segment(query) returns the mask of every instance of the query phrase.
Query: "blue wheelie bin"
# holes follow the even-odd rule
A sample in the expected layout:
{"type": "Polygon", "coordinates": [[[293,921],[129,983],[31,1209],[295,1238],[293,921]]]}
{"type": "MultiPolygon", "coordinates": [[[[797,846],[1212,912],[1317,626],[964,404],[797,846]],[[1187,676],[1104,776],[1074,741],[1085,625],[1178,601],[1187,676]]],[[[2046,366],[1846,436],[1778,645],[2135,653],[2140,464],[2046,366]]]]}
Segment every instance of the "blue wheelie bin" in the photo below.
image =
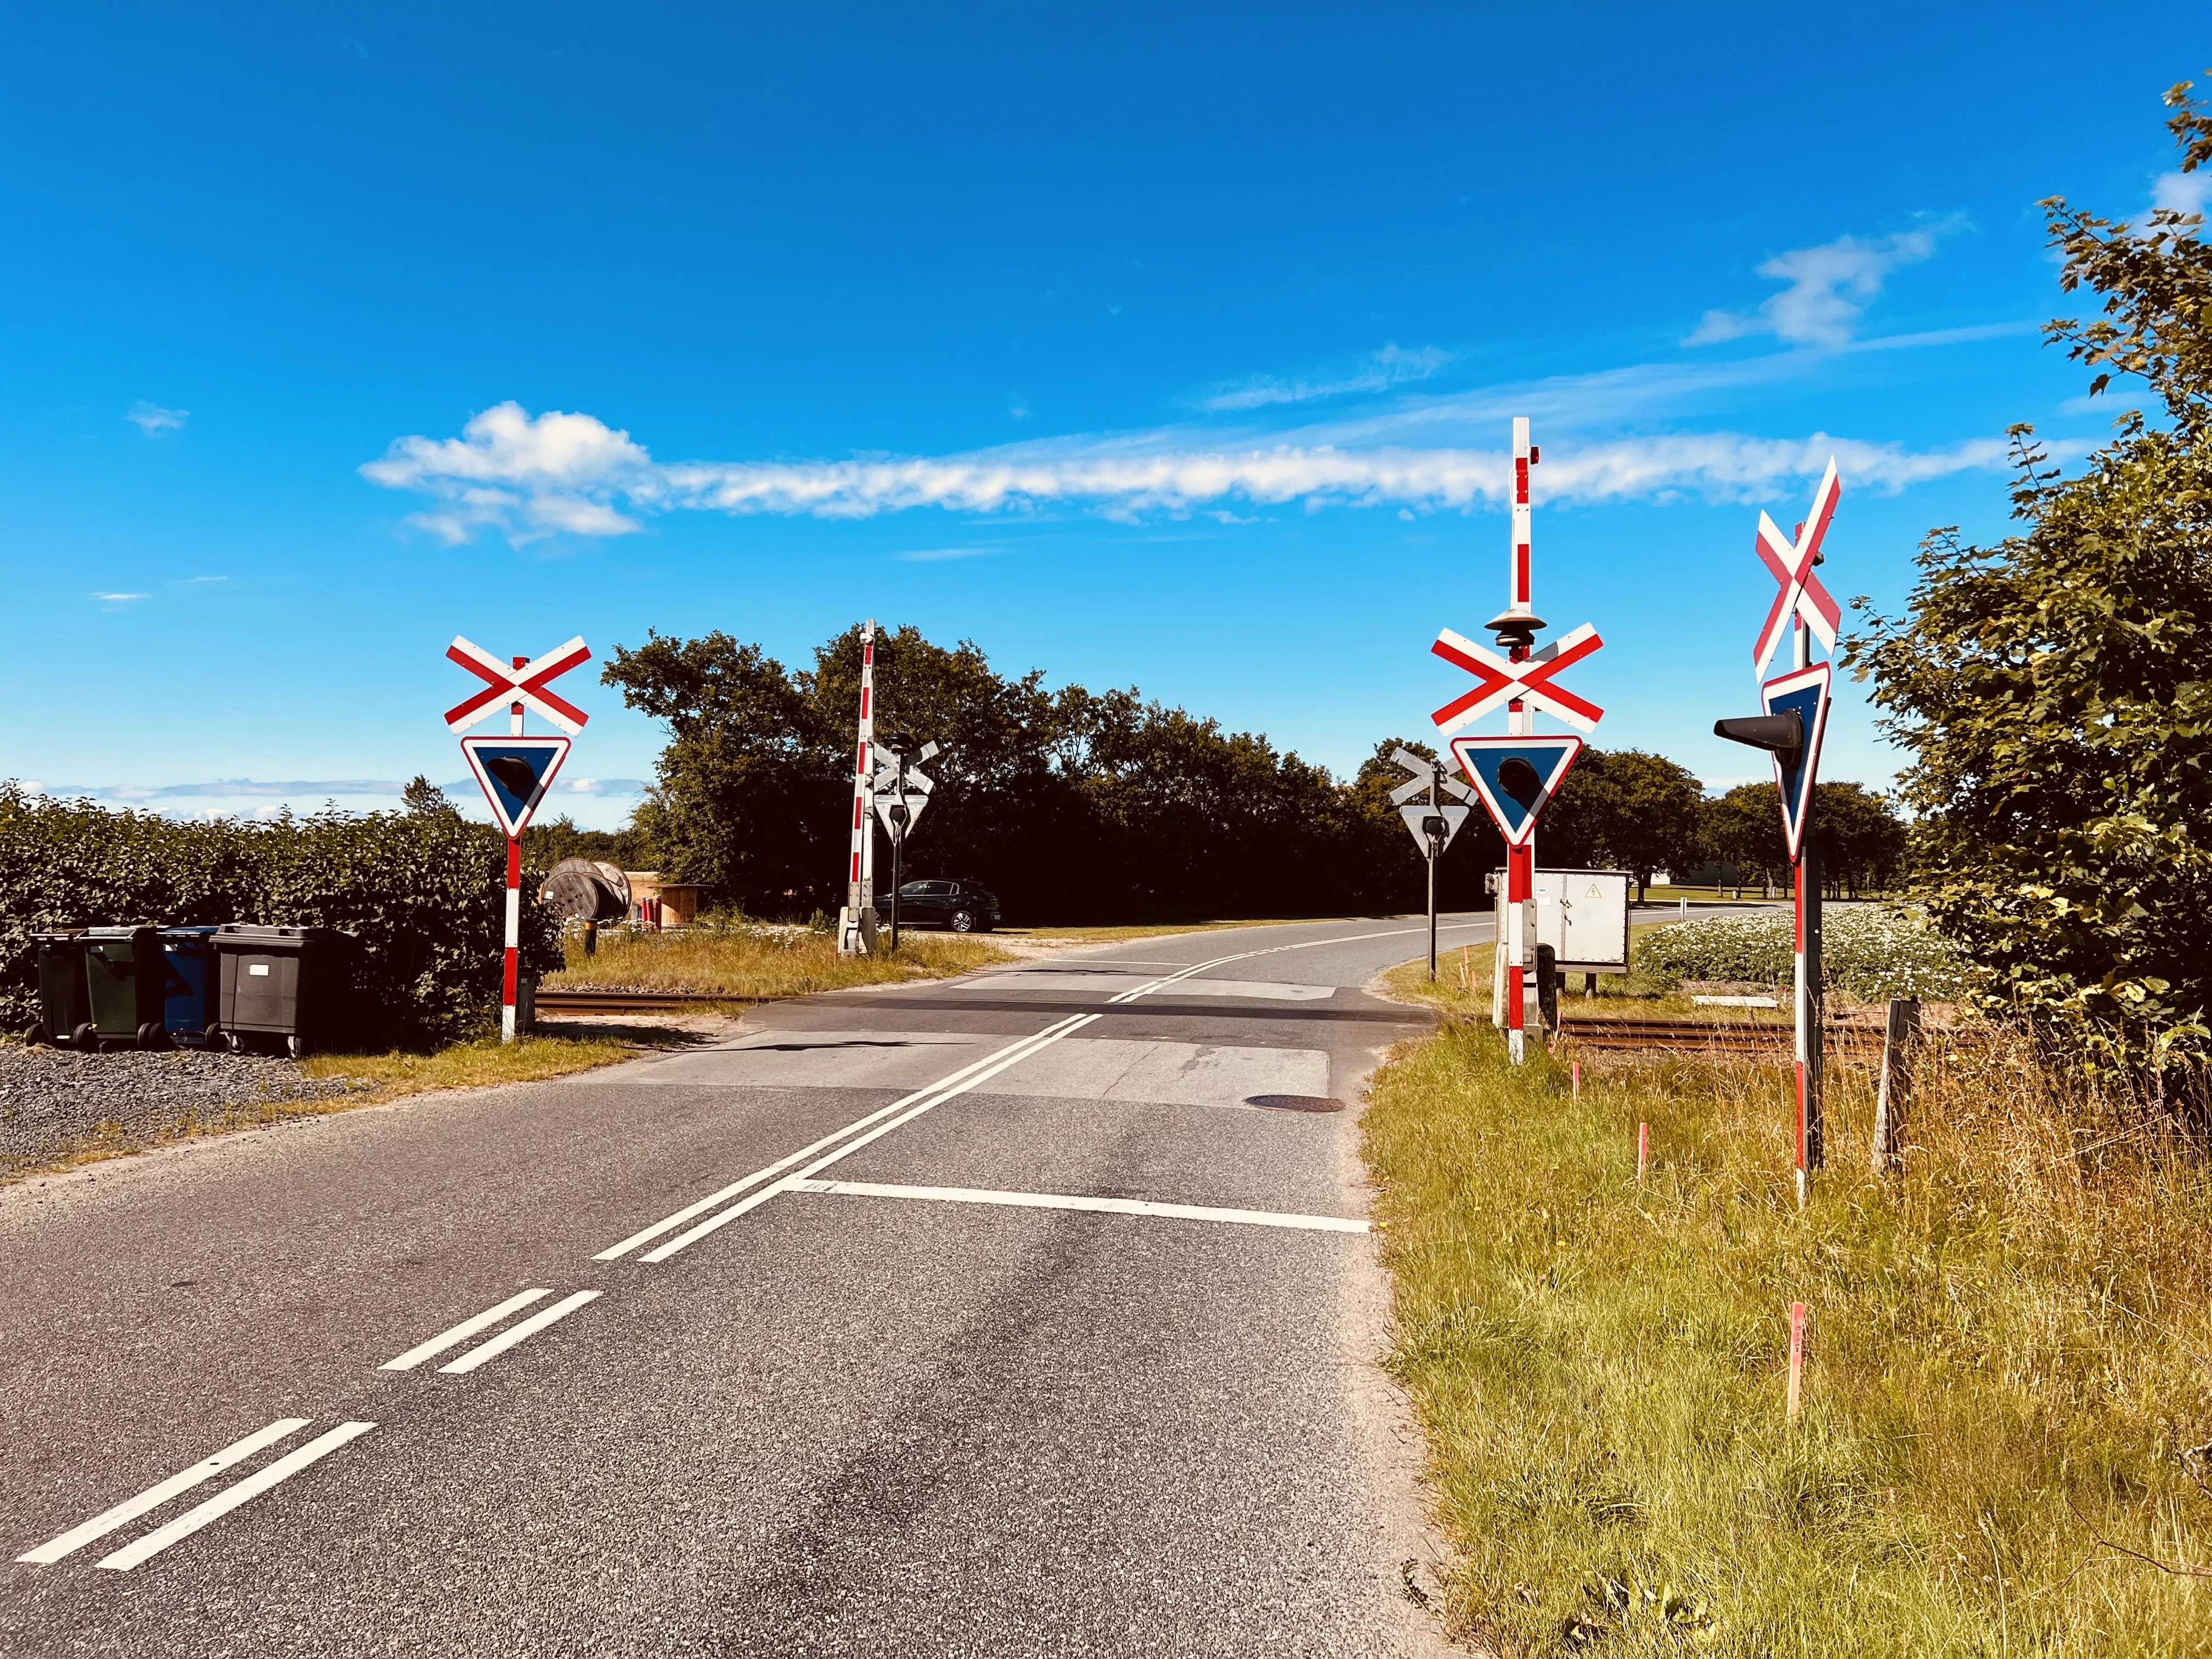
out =
{"type": "Polygon", "coordinates": [[[163,966],[163,1023],[170,1042],[185,1048],[219,1048],[223,1042],[219,1023],[221,987],[219,957],[214,944],[215,926],[165,927],[159,935],[163,966]]]}

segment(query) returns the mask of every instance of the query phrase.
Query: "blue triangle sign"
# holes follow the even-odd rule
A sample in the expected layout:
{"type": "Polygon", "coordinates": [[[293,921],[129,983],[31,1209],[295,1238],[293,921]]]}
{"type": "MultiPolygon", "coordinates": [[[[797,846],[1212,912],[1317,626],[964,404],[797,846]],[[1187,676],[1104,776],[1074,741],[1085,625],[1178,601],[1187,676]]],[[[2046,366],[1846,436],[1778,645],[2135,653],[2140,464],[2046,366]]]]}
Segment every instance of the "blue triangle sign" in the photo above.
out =
{"type": "Polygon", "coordinates": [[[479,736],[463,738],[460,744],[500,826],[509,838],[518,837],[531,821],[568,752],[572,740],[564,736],[518,737],[479,736]]]}
{"type": "Polygon", "coordinates": [[[1763,709],[1769,714],[1797,714],[1805,740],[1797,750],[1775,755],[1776,773],[1786,846],[1791,862],[1799,860],[1811,817],[1816,771],[1830,701],[1831,665],[1824,662],[1767,681],[1761,687],[1763,709]]]}
{"type": "Polygon", "coordinates": [[[1450,749],[1510,847],[1526,845],[1532,838],[1540,815],[1584,744],[1579,737],[1503,736],[1455,738],[1450,749]]]}

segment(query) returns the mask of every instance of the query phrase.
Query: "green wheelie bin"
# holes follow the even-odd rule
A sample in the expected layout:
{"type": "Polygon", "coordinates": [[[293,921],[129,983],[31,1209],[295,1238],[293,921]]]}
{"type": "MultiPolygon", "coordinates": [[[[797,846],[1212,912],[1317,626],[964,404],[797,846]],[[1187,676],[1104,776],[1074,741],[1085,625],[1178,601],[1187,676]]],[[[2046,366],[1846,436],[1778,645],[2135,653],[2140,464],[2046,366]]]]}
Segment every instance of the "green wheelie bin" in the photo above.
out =
{"type": "Polygon", "coordinates": [[[168,1046],[163,1012],[165,973],[158,930],[149,927],[108,927],[87,929],[82,939],[92,1037],[88,1048],[127,1044],[153,1050],[168,1046]]]}
{"type": "Polygon", "coordinates": [[[33,934],[40,998],[40,1017],[26,1035],[28,1042],[90,1048],[94,1044],[90,1022],[82,928],[45,930],[33,934]]]}

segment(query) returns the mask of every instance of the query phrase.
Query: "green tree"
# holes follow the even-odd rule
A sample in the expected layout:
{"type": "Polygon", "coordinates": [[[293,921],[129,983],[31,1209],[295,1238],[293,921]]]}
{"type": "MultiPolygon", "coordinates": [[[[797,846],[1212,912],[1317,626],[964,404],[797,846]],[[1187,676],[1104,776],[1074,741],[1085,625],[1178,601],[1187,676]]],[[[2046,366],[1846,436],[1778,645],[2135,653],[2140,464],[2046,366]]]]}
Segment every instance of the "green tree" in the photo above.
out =
{"type": "Polygon", "coordinates": [[[1539,834],[1540,858],[1549,867],[1578,867],[1604,864],[1633,872],[1641,902],[1655,870],[1681,870],[1696,864],[1705,854],[1701,830],[1703,787],[1686,768],[1663,757],[1637,750],[1609,750],[1585,748],[1565,781],[1539,834]]]}
{"type": "MultiPolygon", "coordinates": [[[[1912,755],[1903,793],[1915,813],[1916,878],[1936,921],[1988,970],[1990,999],[2026,1011],[2094,1068],[2203,1077],[2212,966],[2201,932],[2212,900],[2212,259],[2197,216],[2155,210],[2141,231],[2050,199],[2050,240],[2064,256],[2062,287],[2103,295],[2101,318],[2053,321],[2047,333],[2096,372],[2092,393],[2131,375],[2157,396],[2163,425],[2128,410],[2113,440],[2071,479],[2049,466],[2025,427],[2014,428],[2018,532],[1984,550],[1939,530],[1924,543],[1909,615],[1873,617],[1847,658],[1872,684],[1888,732],[1912,755]]],[[[2166,95],[2185,173],[2212,161],[2212,122],[2183,82],[2166,95]]]]}

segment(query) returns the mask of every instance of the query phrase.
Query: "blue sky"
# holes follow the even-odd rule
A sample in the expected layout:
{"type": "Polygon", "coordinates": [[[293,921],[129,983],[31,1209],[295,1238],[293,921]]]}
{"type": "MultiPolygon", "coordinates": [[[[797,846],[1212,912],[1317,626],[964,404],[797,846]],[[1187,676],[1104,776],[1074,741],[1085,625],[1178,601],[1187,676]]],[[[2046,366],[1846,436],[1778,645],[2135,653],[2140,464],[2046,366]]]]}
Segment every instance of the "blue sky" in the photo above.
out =
{"type": "MultiPolygon", "coordinates": [[[[13,708],[0,773],[189,811],[314,805],[336,781],[465,775],[439,714],[471,684],[441,654],[457,631],[503,653],[725,629],[791,661],[864,614],[979,642],[1002,669],[1156,695],[1346,770],[1469,684],[1426,650],[1439,626],[1475,634],[1503,599],[1509,417],[1536,422],[1536,608],[1559,629],[1594,622],[1608,643],[1570,683],[1608,709],[1596,742],[1661,749],[1722,785],[1754,774],[1710,723],[1754,706],[1750,647],[1773,590],[1751,550],[1759,510],[1794,523],[1832,452],[1846,486],[1823,575],[1895,608],[1929,526],[2002,532],[2004,426],[2025,419],[2078,451],[2115,413],[2033,330],[2063,305],[2034,201],[2057,192],[2113,216],[2191,198],[2161,126],[2160,90],[2212,63],[2212,19],[2197,5],[1945,7],[1100,7],[80,6],[16,17],[0,79],[0,558],[21,623],[0,670],[13,708]]],[[[562,684],[593,716],[568,765],[579,818],[611,826],[659,747],[657,730],[581,674],[562,684]]],[[[1854,697],[1833,723],[1826,775],[1883,780],[1894,765],[1854,697]]]]}

